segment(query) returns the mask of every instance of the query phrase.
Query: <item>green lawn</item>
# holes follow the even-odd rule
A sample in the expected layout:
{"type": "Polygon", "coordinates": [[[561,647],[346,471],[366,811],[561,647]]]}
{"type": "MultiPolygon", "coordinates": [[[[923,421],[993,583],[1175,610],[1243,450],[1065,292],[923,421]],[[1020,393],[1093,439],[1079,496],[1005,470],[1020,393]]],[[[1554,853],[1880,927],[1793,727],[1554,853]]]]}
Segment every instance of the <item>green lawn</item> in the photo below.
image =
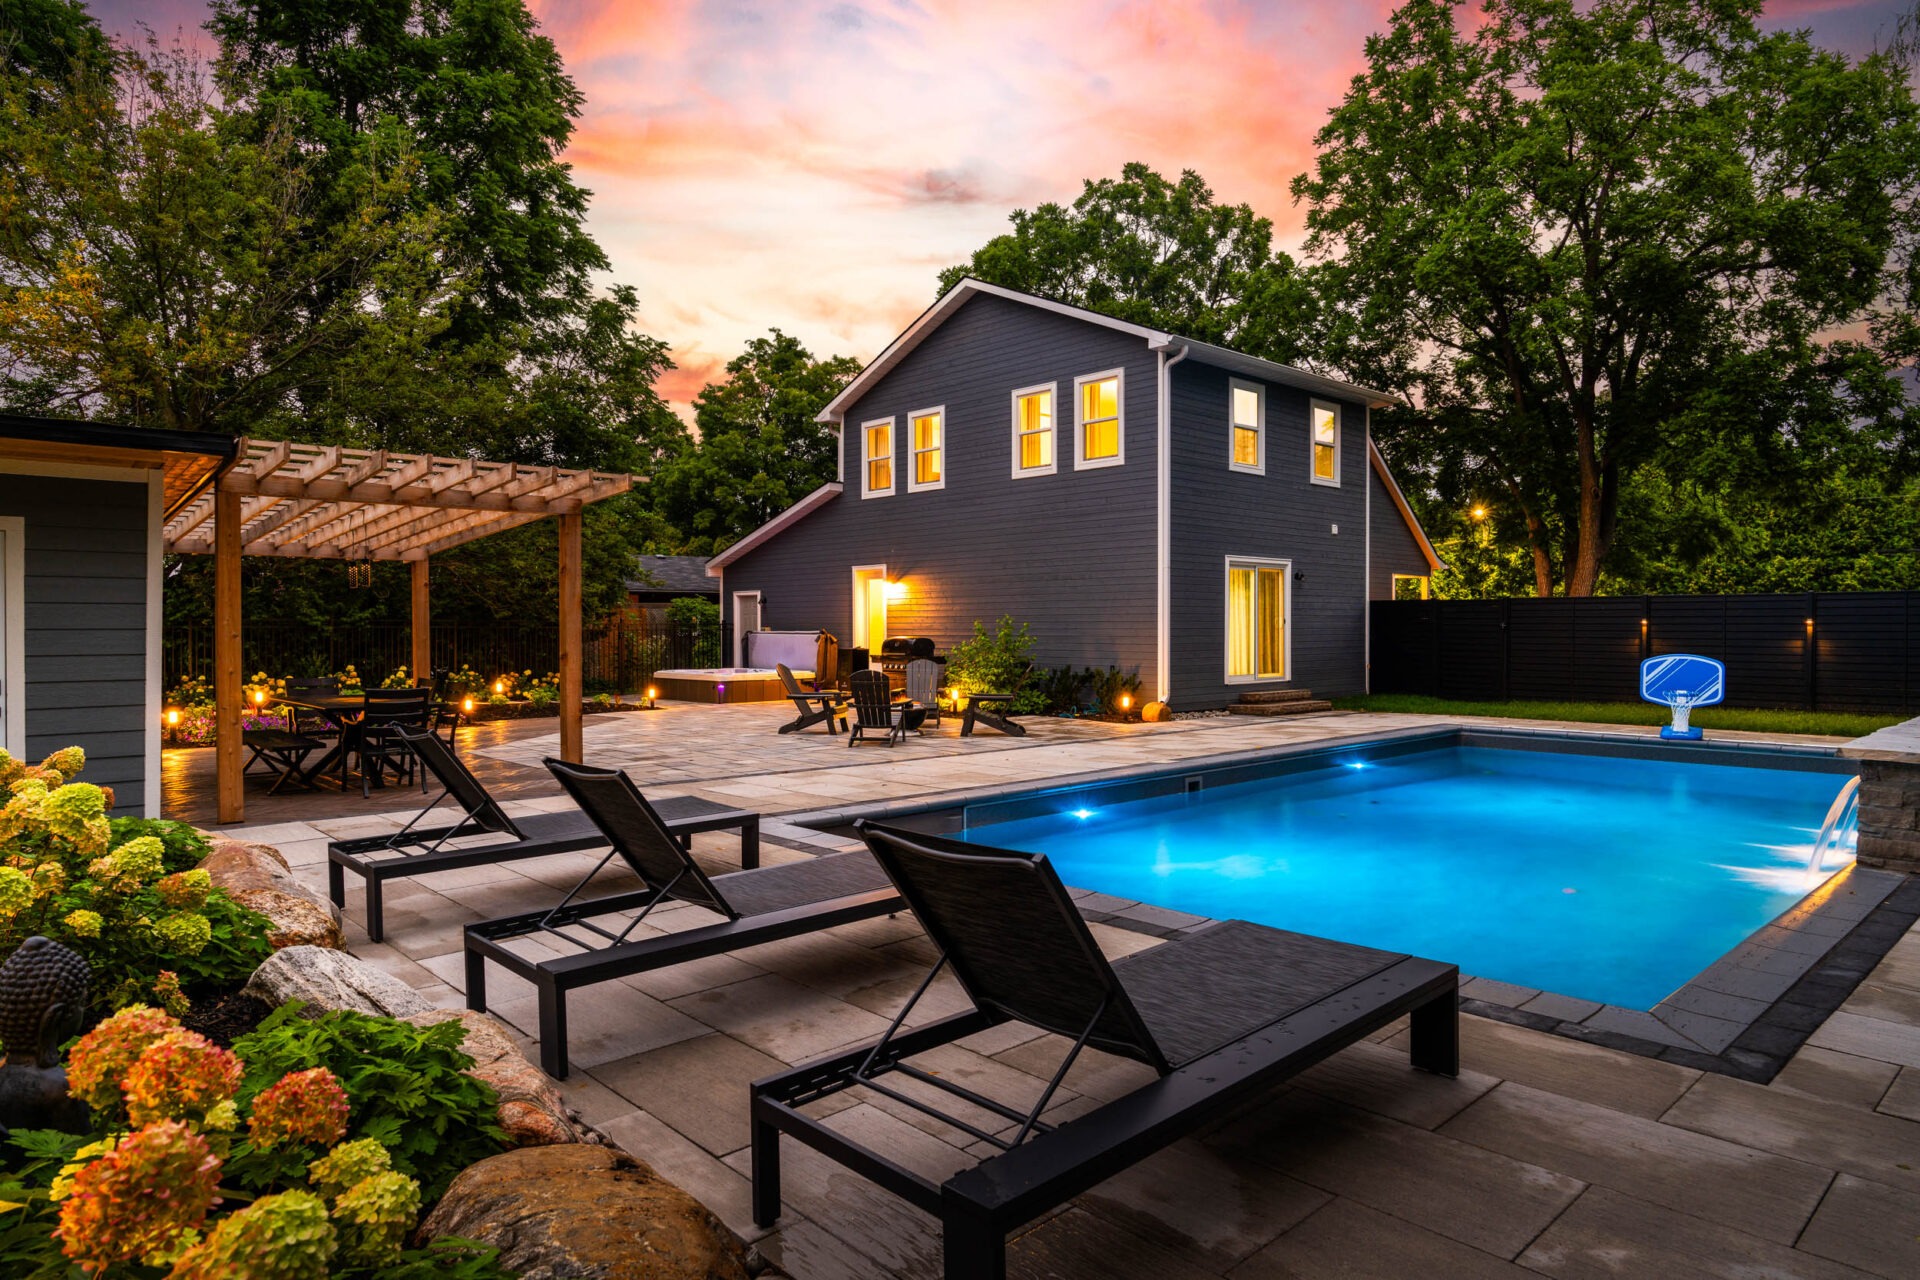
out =
{"type": "MultiPolygon", "coordinates": [[[[1484,716],[1630,725],[1663,725],[1670,721],[1670,711],[1652,704],[1533,701],[1483,702],[1457,701],[1421,695],[1383,694],[1334,700],[1339,709],[1455,716],[1484,716]]],[[[1858,737],[1903,720],[1901,716],[1892,716],[1718,708],[1696,709],[1691,722],[1703,728],[1858,737]]]]}

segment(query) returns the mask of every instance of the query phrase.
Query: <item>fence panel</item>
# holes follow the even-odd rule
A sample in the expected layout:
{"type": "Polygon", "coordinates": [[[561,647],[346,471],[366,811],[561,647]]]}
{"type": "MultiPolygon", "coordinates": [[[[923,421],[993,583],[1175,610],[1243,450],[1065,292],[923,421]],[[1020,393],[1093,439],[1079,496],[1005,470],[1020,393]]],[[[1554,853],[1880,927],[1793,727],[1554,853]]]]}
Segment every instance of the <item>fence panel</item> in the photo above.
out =
{"type": "Polygon", "coordinates": [[[1378,601],[1371,604],[1371,686],[1376,692],[1429,694],[1454,699],[1624,701],[1637,699],[1637,663],[1646,655],[1694,651],[1723,659],[1728,667],[1728,706],[1920,715],[1920,592],[1755,595],[1518,599],[1499,601],[1378,601]]]}

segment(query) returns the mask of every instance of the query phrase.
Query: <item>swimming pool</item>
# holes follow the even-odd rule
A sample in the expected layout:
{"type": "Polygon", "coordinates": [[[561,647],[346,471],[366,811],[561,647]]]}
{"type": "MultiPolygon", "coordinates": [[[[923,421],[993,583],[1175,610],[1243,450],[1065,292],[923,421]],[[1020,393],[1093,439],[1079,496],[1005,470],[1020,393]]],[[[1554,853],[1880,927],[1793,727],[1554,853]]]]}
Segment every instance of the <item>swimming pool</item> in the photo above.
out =
{"type": "Polygon", "coordinates": [[[1647,1010],[1801,899],[1836,868],[1808,872],[1809,848],[1845,775],[1826,769],[1768,767],[1463,744],[1399,753],[1337,752],[1296,771],[1179,794],[1104,801],[1099,789],[1024,801],[1025,814],[1001,821],[991,805],[967,810],[965,839],[1046,853],[1068,884],[1204,916],[1230,917],[1459,963],[1462,972],[1632,1009],[1647,1010]]]}

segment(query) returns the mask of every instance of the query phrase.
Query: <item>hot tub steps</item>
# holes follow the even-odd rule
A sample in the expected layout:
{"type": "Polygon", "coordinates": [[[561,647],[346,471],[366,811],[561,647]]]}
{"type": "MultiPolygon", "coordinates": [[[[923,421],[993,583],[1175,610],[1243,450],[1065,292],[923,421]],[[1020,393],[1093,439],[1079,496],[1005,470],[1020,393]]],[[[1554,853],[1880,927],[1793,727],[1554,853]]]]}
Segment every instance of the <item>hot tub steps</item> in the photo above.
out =
{"type": "Polygon", "coordinates": [[[1304,689],[1255,690],[1241,694],[1238,701],[1227,708],[1230,713],[1242,715],[1273,716],[1297,715],[1332,710],[1331,701],[1314,699],[1310,690],[1304,689]]]}

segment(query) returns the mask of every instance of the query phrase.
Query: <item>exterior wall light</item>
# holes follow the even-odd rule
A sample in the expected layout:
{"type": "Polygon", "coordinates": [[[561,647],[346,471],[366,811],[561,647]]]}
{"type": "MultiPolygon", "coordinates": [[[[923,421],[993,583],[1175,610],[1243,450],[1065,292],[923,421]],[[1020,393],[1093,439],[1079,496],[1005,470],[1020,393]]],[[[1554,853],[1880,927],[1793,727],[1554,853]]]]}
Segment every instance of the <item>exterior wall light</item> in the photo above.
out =
{"type": "Polygon", "coordinates": [[[905,598],[908,593],[907,586],[904,581],[895,580],[886,583],[886,595],[889,600],[897,600],[905,598]]]}

